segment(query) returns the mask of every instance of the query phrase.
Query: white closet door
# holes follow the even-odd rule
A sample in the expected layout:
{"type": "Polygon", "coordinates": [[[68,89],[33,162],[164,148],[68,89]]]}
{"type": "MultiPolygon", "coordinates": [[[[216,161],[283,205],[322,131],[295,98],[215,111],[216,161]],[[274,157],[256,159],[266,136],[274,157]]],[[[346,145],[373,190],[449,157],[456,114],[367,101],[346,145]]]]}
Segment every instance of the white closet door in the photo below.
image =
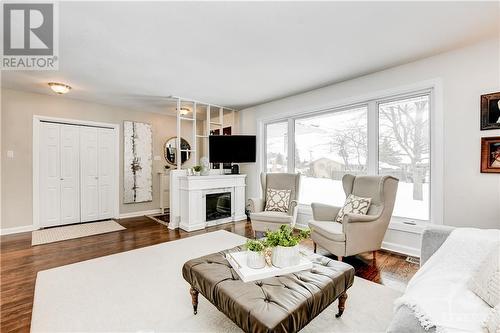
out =
{"type": "Polygon", "coordinates": [[[40,182],[39,186],[40,190],[39,196],[40,200],[40,219],[39,224],[43,227],[61,224],[61,206],[60,165],[60,125],[49,123],[40,123],[40,141],[39,146],[40,156],[39,160],[40,182]]]}
{"type": "Polygon", "coordinates": [[[68,224],[80,222],[80,194],[79,185],[80,181],[79,166],[80,162],[79,155],[79,127],[71,125],[60,125],[60,144],[61,196],[61,224],[68,224]]]}
{"type": "Polygon", "coordinates": [[[83,222],[95,220],[99,220],[99,190],[98,185],[99,181],[98,156],[98,129],[91,127],[80,127],[80,156],[81,202],[81,221],[83,222]]]}
{"type": "Polygon", "coordinates": [[[114,132],[112,129],[100,128],[98,131],[98,145],[99,149],[98,164],[98,170],[99,206],[99,219],[111,218],[115,216],[114,211],[115,186],[114,182],[117,169],[115,166],[115,141],[114,132]]]}

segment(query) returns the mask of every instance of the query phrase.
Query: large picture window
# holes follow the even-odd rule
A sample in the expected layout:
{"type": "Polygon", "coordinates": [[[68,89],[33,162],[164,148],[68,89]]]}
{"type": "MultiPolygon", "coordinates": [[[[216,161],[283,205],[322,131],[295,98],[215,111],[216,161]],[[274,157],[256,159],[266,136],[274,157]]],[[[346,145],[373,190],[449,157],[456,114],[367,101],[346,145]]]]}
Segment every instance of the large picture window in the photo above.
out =
{"type": "Polygon", "coordinates": [[[367,166],[367,107],[363,106],[358,108],[337,111],[295,120],[295,171],[302,174],[300,195],[301,203],[309,204],[315,202],[339,205],[343,204],[345,197],[341,180],[344,174],[348,173],[355,174],[366,174],[367,166]]]}
{"type": "Polygon", "coordinates": [[[401,95],[396,97],[370,100],[353,107],[342,107],[311,114],[299,116],[265,125],[265,171],[270,172],[297,172],[302,175],[299,202],[306,205],[316,202],[341,206],[345,200],[341,179],[347,173],[357,175],[391,175],[397,177],[400,181],[393,215],[406,219],[428,221],[431,217],[430,203],[431,189],[431,129],[430,125],[431,103],[431,90],[416,93],[401,95]],[[292,135],[292,141],[287,137],[292,135]]]}

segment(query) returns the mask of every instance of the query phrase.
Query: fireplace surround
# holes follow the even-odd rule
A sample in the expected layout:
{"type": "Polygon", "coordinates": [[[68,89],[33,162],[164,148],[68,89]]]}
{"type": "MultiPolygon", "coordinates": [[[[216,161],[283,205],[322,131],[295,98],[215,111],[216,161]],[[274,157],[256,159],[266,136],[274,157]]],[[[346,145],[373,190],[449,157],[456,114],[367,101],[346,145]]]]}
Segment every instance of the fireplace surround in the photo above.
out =
{"type": "Polygon", "coordinates": [[[173,229],[178,227],[186,231],[191,231],[203,229],[208,226],[217,225],[246,219],[245,210],[245,187],[246,175],[235,175],[231,174],[225,175],[191,176],[187,176],[176,170],[171,172],[171,212],[169,228],[173,229]]]}

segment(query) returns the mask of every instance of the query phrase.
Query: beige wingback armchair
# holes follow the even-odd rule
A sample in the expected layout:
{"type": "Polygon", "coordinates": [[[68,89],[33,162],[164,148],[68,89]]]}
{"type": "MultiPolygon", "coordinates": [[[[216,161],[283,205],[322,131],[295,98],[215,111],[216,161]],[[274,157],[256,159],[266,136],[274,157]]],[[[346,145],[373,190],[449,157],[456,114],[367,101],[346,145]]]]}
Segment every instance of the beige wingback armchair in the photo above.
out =
{"type": "Polygon", "coordinates": [[[381,248],[382,241],[389,224],[393,211],[398,184],[398,179],[390,176],[361,176],[345,175],[342,179],[344,191],[347,196],[351,194],[361,197],[371,198],[371,204],[366,215],[354,214],[345,214],[342,223],[335,222],[335,218],[341,208],[312,202],[313,219],[309,222],[315,252],[317,245],[336,255],[341,262],[344,256],[349,256],[365,252],[372,251],[375,260],[375,252],[381,248]]]}
{"type": "Polygon", "coordinates": [[[262,198],[250,198],[248,201],[248,209],[250,213],[250,217],[255,237],[255,232],[273,231],[277,229],[283,224],[288,224],[293,228],[295,224],[297,216],[297,208],[300,183],[300,174],[284,173],[261,173],[260,177],[262,189],[262,198]],[[288,211],[286,212],[265,211],[266,198],[267,188],[270,188],[280,190],[290,190],[290,201],[288,211]]]}

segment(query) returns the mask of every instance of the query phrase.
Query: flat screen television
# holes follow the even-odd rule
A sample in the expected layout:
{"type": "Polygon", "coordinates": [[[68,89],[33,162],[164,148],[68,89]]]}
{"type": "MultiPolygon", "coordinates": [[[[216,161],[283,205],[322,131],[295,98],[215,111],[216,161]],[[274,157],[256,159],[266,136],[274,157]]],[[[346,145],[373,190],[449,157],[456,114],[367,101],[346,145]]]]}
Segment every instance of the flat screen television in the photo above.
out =
{"type": "Polygon", "coordinates": [[[248,135],[224,135],[220,136],[209,136],[209,161],[212,163],[247,163],[256,162],[256,136],[248,135]]]}

